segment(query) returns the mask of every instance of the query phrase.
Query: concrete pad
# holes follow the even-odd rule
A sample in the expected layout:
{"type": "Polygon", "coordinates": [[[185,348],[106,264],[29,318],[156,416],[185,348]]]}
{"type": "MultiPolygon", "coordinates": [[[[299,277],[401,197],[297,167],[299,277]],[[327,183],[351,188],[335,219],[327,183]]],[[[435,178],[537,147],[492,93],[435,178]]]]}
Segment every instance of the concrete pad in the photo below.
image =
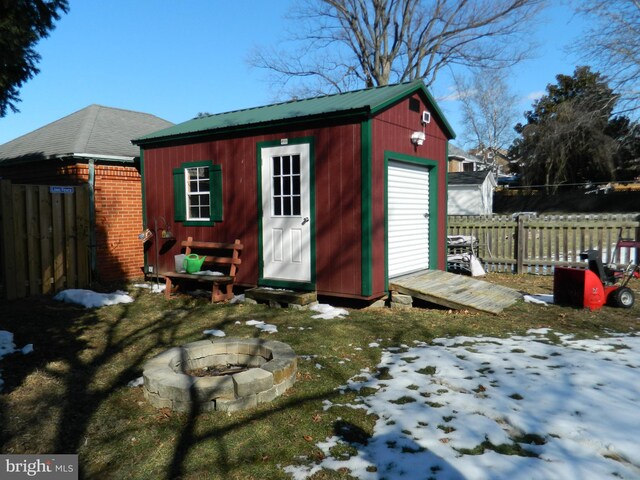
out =
{"type": "Polygon", "coordinates": [[[394,291],[391,297],[391,301],[398,304],[411,306],[413,302],[413,298],[409,295],[406,295],[395,292],[394,291]]]}

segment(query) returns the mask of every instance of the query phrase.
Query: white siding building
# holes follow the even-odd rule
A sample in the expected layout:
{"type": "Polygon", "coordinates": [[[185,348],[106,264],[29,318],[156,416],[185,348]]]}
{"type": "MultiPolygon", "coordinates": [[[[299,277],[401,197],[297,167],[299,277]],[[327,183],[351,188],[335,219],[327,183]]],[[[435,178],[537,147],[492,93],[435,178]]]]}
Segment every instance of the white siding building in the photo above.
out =
{"type": "Polygon", "coordinates": [[[493,213],[493,195],[497,184],[492,171],[476,171],[474,172],[461,172],[448,174],[448,215],[489,215],[493,213]]]}

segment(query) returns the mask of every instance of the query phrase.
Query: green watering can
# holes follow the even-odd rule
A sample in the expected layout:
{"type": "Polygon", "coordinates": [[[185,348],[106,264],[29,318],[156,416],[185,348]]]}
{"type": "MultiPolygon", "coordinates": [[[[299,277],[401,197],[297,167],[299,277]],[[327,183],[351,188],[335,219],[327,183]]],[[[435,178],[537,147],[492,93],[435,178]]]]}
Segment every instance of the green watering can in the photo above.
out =
{"type": "Polygon", "coordinates": [[[190,254],[185,257],[183,264],[184,268],[187,273],[194,273],[200,271],[201,267],[205,260],[206,256],[199,257],[197,254],[190,254]]]}

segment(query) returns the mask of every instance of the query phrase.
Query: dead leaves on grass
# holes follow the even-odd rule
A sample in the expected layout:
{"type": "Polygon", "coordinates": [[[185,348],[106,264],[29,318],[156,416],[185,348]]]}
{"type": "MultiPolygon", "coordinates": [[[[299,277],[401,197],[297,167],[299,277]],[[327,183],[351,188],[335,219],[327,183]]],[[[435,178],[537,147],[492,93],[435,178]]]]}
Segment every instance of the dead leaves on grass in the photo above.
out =
{"type": "Polygon", "coordinates": [[[309,373],[307,372],[301,373],[303,372],[298,371],[296,375],[296,380],[299,381],[304,381],[313,380],[313,376],[309,373]]]}
{"type": "Polygon", "coordinates": [[[171,418],[172,418],[173,414],[172,410],[166,407],[162,408],[158,409],[157,414],[155,417],[156,422],[157,421],[165,421],[171,418]]]}

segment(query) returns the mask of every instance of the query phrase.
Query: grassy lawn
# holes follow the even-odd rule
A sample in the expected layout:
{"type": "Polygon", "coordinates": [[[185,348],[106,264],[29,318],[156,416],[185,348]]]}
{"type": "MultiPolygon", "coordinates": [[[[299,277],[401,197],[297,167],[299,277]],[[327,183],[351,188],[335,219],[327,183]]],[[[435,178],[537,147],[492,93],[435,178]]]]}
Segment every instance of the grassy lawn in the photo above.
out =
{"type": "MultiPolygon", "coordinates": [[[[367,346],[374,341],[386,348],[446,336],[468,335],[505,336],[543,327],[582,337],[605,336],[613,332],[633,332],[640,326],[640,301],[630,310],[606,307],[596,312],[556,306],[543,306],[519,302],[498,316],[424,308],[401,311],[386,309],[354,309],[346,319],[323,320],[311,319],[313,313],[255,305],[211,305],[204,299],[185,296],[167,303],[163,296],[133,288],[129,290],[136,302],[95,309],[86,309],[40,297],[1,304],[0,330],[12,331],[17,346],[34,343],[34,353],[6,356],[0,365],[5,384],[0,397],[1,453],[79,453],[82,478],[109,479],[187,479],[218,478],[241,479],[290,478],[281,470],[284,466],[315,461],[324,455],[315,444],[341,431],[343,425],[350,424],[354,443],[370,436],[375,419],[360,410],[336,407],[324,411],[322,402],[346,403],[354,398],[336,389],[365,368],[376,370],[381,350],[367,346]],[[289,343],[300,357],[297,384],[283,396],[258,408],[231,414],[216,412],[193,416],[153,408],[144,400],[141,388],[126,385],[140,375],[143,362],[170,347],[205,338],[204,329],[223,329],[229,337],[262,337],[289,343]],[[276,325],[279,333],[268,334],[244,323],[252,319],[276,325]]],[[[552,277],[491,274],[485,279],[531,293],[552,293],[552,277]]],[[[350,478],[346,472],[321,471],[313,478],[350,478]]],[[[337,457],[349,452],[335,451],[337,457]]],[[[636,298],[640,298],[636,281],[636,298]]]]}

